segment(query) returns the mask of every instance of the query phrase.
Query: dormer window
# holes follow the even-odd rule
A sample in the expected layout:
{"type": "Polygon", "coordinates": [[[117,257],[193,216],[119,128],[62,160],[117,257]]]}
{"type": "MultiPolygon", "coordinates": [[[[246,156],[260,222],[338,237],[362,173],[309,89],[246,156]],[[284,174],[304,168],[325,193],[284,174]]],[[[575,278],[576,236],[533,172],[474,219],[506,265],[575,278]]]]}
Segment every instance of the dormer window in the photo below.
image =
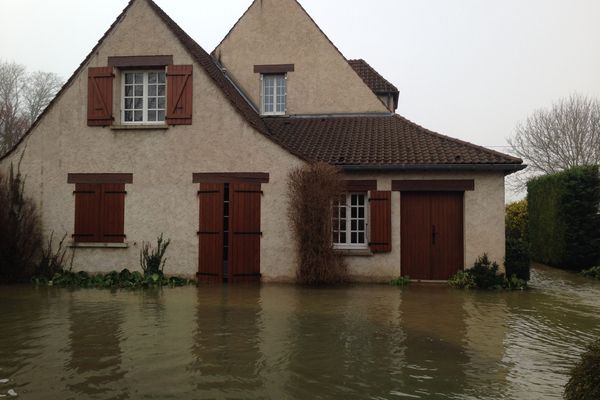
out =
{"type": "Polygon", "coordinates": [[[164,70],[155,70],[151,71],[124,71],[122,74],[122,122],[125,124],[162,124],[165,122],[166,106],[166,75],[164,70]]]}
{"type": "Polygon", "coordinates": [[[264,115],[284,115],[286,112],[287,106],[286,108],[287,89],[286,84],[287,78],[287,74],[261,74],[261,113],[264,115]]]}

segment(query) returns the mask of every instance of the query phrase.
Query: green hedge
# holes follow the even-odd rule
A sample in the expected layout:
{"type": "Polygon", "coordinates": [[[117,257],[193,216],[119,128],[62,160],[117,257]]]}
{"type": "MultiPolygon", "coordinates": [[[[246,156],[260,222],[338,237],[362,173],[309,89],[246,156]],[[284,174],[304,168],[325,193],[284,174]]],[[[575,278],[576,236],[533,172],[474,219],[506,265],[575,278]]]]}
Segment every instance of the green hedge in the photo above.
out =
{"type": "Polygon", "coordinates": [[[528,212],[526,199],[506,205],[506,254],[505,258],[506,276],[511,277],[514,275],[518,278],[526,281],[530,281],[530,266],[531,262],[528,229],[528,212]]]}
{"type": "Polygon", "coordinates": [[[600,201],[600,174],[598,166],[586,166],[573,168],[559,173],[536,178],[528,183],[528,193],[529,234],[531,249],[531,255],[533,260],[557,267],[580,270],[595,265],[600,257],[600,216],[598,212],[598,205],[600,201]]]}

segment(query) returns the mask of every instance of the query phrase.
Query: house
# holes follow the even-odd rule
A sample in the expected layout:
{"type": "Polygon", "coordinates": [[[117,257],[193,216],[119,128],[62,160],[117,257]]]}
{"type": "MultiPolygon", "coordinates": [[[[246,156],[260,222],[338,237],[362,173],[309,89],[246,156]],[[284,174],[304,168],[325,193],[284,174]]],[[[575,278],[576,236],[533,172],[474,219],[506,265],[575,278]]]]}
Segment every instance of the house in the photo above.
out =
{"type": "Polygon", "coordinates": [[[504,176],[522,168],[522,160],[433,132],[396,114],[399,91],[363,60],[347,60],[321,30],[296,0],[255,0],[215,50],[210,55],[151,0],[132,0],[18,145],[0,160],[0,169],[6,172],[10,165],[21,160],[21,171],[26,177],[26,190],[39,207],[45,233],[68,234],[75,252],[73,268],[94,272],[137,267],[141,244],[163,233],[173,241],[168,253],[168,272],[211,280],[238,280],[289,281],[295,279],[295,246],[287,216],[287,176],[291,169],[313,161],[323,161],[341,167],[349,189],[345,201],[337,205],[333,235],[336,247],[345,257],[355,280],[382,281],[404,274],[422,280],[444,280],[485,252],[500,263],[504,256],[504,176]]]}

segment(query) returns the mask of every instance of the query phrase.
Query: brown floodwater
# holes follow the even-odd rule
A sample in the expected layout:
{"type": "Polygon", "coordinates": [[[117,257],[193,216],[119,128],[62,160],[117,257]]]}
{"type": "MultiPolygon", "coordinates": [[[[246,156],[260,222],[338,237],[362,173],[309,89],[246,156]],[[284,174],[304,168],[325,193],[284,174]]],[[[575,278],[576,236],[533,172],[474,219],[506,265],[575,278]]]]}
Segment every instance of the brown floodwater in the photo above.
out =
{"type": "Polygon", "coordinates": [[[0,287],[0,396],[10,393],[24,399],[195,399],[214,398],[331,399],[560,399],[568,372],[588,342],[600,335],[600,283],[558,270],[536,266],[530,291],[502,293],[453,290],[443,285],[413,285],[405,289],[381,285],[359,285],[340,288],[311,289],[286,285],[237,286],[208,286],[140,291],[75,290],[24,286],[0,287]]]}

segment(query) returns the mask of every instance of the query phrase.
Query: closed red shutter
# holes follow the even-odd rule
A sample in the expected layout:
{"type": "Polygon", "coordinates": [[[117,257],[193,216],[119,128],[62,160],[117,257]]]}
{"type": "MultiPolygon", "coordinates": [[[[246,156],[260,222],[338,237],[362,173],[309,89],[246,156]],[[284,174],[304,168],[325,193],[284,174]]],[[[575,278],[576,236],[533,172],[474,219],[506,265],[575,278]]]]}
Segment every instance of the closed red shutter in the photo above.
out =
{"type": "Polygon", "coordinates": [[[370,205],[370,236],[369,245],[372,252],[376,253],[391,252],[391,191],[371,191],[369,199],[370,205]]]}
{"type": "Polygon", "coordinates": [[[224,184],[220,183],[215,184],[207,183],[202,183],[198,192],[200,209],[199,214],[199,265],[198,278],[203,281],[211,281],[220,282],[223,278],[223,254],[224,250],[223,246],[224,206],[224,184]]]}
{"type": "Polygon", "coordinates": [[[230,262],[229,279],[234,282],[260,280],[260,257],[261,227],[261,184],[233,183],[230,186],[230,247],[229,258],[230,262]]]}
{"type": "Polygon", "coordinates": [[[100,224],[99,228],[100,234],[100,241],[104,243],[122,243],[125,238],[124,229],[125,193],[125,184],[102,184],[102,196],[100,216],[100,224]]]}
{"type": "Polygon", "coordinates": [[[100,216],[99,212],[101,195],[101,187],[97,184],[82,184],[76,184],[75,197],[75,224],[73,237],[75,242],[87,243],[100,241],[99,232],[99,226],[100,216]]]}
{"type": "Polygon", "coordinates": [[[107,126],[112,124],[113,120],[112,112],[113,106],[113,82],[114,76],[112,67],[88,68],[88,126],[107,126]]]}
{"type": "Polygon", "coordinates": [[[192,125],[193,84],[193,78],[192,74],[193,70],[193,65],[169,65],[167,68],[167,114],[166,116],[168,125],[192,125]]]}

